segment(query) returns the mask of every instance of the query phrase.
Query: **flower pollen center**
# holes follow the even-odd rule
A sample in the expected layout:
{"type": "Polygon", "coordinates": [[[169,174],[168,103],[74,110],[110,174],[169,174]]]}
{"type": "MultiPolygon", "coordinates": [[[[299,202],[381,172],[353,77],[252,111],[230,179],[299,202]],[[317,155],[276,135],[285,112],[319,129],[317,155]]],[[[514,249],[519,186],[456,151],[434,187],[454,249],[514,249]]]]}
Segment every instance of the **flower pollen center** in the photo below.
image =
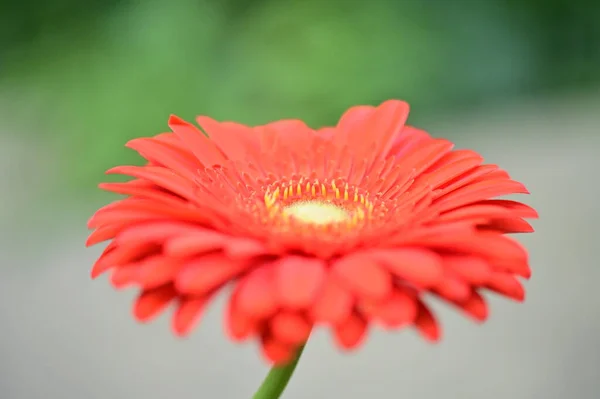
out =
{"type": "Polygon", "coordinates": [[[264,196],[264,203],[268,220],[280,227],[287,228],[294,225],[302,229],[299,225],[328,229],[333,228],[338,229],[354,228],[369,221],[373,212],[373,203],[369,200],[368,195],[356,187],[352,186],[341,180],[332,180],[304,179],[300,178],[273,183],[266,190],[264,196]]]}
{"type": "Polygon", "coordinates": [[[348,211],[345,209],[332,203],[316,200],[311,200],[307,201],[297,201],[287,206],[283,209],[283,213],[302,222],[318,225],[323,225],[348,221],[351,217],[348,211]]]}

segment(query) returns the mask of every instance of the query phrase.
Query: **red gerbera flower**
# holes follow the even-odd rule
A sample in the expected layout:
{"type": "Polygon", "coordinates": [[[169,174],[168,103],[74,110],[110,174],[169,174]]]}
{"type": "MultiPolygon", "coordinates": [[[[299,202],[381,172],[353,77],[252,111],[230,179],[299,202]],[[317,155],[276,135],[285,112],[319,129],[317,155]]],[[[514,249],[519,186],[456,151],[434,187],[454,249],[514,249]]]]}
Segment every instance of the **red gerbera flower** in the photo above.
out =
{"type": "Polygon", "coordinates": [[[347,110],[336,126],[313,130],[298,120],[284,120],[256,127],[198,117],[200,129],[172,115],[168,124],[173,132],[130,141],[127,145],[149,161],[145,166],[119,166],[106,173],[130,175],[135,179],[125,183],[103,183],[100,188],[128,196],[97,211],[87,224],[94,229],[86,244],[112,240],[92,269],[93,278],[110,269],[114,287],[139,286],[134,312],[136,319],[146,322],[172,303],[176,308],[172,321],[175,334],[187,334],[213,296],[228,285],[232,288],[226,313],[226,329],[233,340],[256,337],[270,363],[287,363],[317,325],[329,326],[341,348],[356,348],[372,324],[394,329],[412,325],[428,340],[438,340],[441,329],[423,299],[429,294],[442,298],[476,319],[484,321],[489,311],[479,291],[490,290],[519,301],[525,296],[519,277],[530,277],[527,250],[504,234],[534,231],[524,219],[537,217],[535,209],[520,203],[495,197],[528,191],[497,166],[484,164],[481,156],[471,150],[454,150],[451,141],[432,138],[424,131],[405,125],[409,107],[402,101],[387,101],[377,107],[358,106],[347,110]]]}

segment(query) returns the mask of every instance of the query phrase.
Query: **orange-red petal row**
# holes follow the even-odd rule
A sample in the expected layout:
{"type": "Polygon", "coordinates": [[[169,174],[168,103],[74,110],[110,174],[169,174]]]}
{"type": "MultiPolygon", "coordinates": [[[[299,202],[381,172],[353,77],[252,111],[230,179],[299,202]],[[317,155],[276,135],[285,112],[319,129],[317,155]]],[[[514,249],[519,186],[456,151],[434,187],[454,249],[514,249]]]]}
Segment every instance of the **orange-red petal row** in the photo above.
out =
{"type": "Polygon", "coordinates": [[[406,124],[410,107],[403,101],[389,100],[378,106],[355,106],[346,111],[335,126],[313,129],[298,120],[283,120],[256,127],[217,121],[203,115],[197,118],[199,127],[172,115],[167,124],[172,132],[131,140],[127,145],[148,161],[144,166],[117,166],[106,173],[131,176],[129,183],[100,183],[102,189],[126,196],[98,210],[87,223],[92,230],[86,245],[110,242],[92,268],[92,278],[109,271],[114,288],[135,287],[140,291],[132,311],[137,320],[146,322],[173,306],[172,329],[177,336],[190,334],[214,296],[229,292],[224,319],[226,333],[233,341],[256,340],[269,363],[280,364],[289,361],[315,328],[329,328],[340,349],[354,349],[364,342],[371,327],[395,330],[412,325],[423,338],[435,342],[441,337],[442,327],[426,303],[429,296],[437,296],[475,320],[484,321],[490,312],[482,293],[488,291],[522,302],[526,295],[521,279],[532,275],[527,250],[507,234],[533,232],[529,219],[538,218],[537,212],[526,204],[498,197],[513,194],[528,194],[528,190],[496,165],[484,164],[483,158],[473,150],[455,149],[450,141],[431,137],[427,132],[406,124]]]}

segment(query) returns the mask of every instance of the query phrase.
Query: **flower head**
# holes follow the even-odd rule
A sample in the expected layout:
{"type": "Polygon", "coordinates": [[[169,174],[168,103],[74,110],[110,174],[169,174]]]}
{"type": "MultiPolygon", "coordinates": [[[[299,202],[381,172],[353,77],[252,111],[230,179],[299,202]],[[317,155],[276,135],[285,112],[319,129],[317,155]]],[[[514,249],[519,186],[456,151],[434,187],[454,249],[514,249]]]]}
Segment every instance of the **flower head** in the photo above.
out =
{"type": "Polygon", "coordinates": [[[427,340],[439,340],[440,327],[424,301],[429,294],[441,298],[477,320],[484,320],[489,312],[480,291],[487,289],[519,301],[525,297],[519,277],[530,277],[527,250],[505,234],[534,231],[525,219],[538,217],[535,210],[519,202],[495,198],[528,190],[497,166],[484,164],[481,156],[471,150],[453,150],[452,143],[405,124],[409,105],[400,101],[386,101],[377,107],[359,106],[349,109],[335,126],[314,130],[298,120],[284,120],[254,127],[198,116],[200,129],[174,116],[168,120],[172,132],[133,140],[126,144],[149,161],[143,166],[119,166],[107,172],[134,177],[127,183],[101,183],[100,188],[128,196],[98,210],[87,225],[94,229],[86,244],[111,240],[91,271],[93,277],[110,270],[112,283],[116,288],[135,286],[141,291],[134,305],[134,316],[141,321],[149,320],[171,304],[175,306],[172,324],[175,334],[187,335],[211,299],[224,288],[231,288],[225,319],[227,332],[233,340],[257,338],[267,359],[274,364],[287,363],[315,326],[329,327],[341,348],[357,348],[372,324],[393,330],[413,325],[427,340]]]}

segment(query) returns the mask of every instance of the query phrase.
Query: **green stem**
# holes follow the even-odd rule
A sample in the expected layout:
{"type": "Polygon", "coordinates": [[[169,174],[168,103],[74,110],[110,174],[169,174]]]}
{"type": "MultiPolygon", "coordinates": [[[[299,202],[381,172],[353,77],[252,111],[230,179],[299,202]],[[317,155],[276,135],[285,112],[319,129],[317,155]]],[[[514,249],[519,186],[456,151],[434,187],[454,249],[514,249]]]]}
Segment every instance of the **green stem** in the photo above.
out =
{"type": "Polygon", "coordinates": [[[278,399],[285,389],[296,367],[304,349],[304,345],[298,349],[295,358],[284,366],[276,366],[271,369],[261,385],[253,397],[253,399],[278,399]]]}

